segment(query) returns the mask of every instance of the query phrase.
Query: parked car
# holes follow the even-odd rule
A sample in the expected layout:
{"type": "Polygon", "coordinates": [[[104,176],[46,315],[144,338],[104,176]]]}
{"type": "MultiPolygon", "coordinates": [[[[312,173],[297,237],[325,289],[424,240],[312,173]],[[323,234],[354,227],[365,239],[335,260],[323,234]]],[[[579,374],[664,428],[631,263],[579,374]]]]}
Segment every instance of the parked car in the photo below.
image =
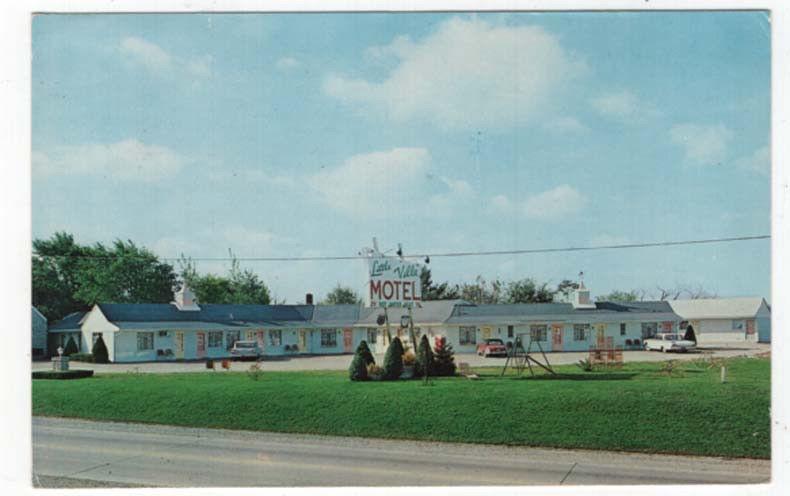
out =
{"type": "Polygon", "coordinates": [[[231,354],[233,358],[252,358],[257,359],[261,357],[264,351],[259,346],[257,341],[236,341],[231,350],[231,354]]]}
{"type": "Polygon", "coordinates": [[[658,333],[655,337],[644,339],[644,349],[647,351],[658,350],[664,352],[668,352],[672,351],[679,352],[685,352],[696,348],[696,344],[695,342],[683,339],[682,335],[674,333],[658,333]]]}
{"type": "Polygon", "coordinates": [[[507,348],[504,343],[501,339],[486,339],[481,343],[477,347],[477,354],[484,357],[493,356],[506,356],[508,352],[507,353],[507,348]]]}

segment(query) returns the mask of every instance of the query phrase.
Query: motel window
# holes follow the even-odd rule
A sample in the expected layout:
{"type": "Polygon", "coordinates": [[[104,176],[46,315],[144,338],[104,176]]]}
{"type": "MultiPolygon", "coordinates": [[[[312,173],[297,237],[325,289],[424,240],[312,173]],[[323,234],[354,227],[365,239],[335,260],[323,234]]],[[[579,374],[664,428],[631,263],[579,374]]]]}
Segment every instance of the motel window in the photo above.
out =
{"type": "Polygon", "coordinates": [[[280,346],[282,343],[282,331],[280,330],[270,330],[269,333],[269,337],[270,345],[273,346],[280,346]]]}
{"type": "Polygon", "coordinates": [[[641,323],[641,331],[642,339],[650,338],[654,337],[657,333],[658,324],[654,322],[649,323],[641,323]]]}
{"type": "Polygon", "coordinates": [[[732,330],[735,331],[742,331],[745,329],[745,325],[743,320],[733,320],[732,323],[732,330]]]}
{"type": "Polygon", "coordinates": [[[589,324],[576,324],[573,326],[574,336],[574,341],[587,341],[587,335],[589,328],[589,324]]]}
{"type": "Polygon", "coordinates": [[[102,333],[98,332],[94,332],[93,334],[92,332],[92,344],[95,344],[99,338],[100,337],[102,337],[102,333]]]}
{"type": "Polygon", "coordinates": [[[240,340],[240,331],[229,331],[227,332],[226,341],[226,347],[229,351],[232,348],[235,343],[235,342],[240,340]]]}
{"type": "Polygon", "coordinates": [[[509,338],[513,338],[514,336],[514,326],[510,325],[508,325],[507,328],[507,337],[509,338]]]}
{"type": "Polygon", "coordinates": [[[369,328],[367,331],[367,340],[368,344],[374,344],[377,342],[377,338],[378,330],[374,328],[369,328]]]}
{"type": "Polygon", "coordinates": [[[625,323],[621,323],[620,326],[620,334],[621,336],[625,336],[626,334],[626,325],[625,323]]]}
{"type": "Polygon", "coordinates": [[[142,351],[153,350],[154,344],[154,336],[153,332],[137,332],[137,350],[142,351]]]}
{"type": "Polygon", "coordinates": [[[337,346],[337,333],[335,329],[321,329],[321,347],[333,347],[337,346]]]}
{"type": "Polygon", "coordinates": [[[161,337],[168,337],[169,334],[168,331],[164,330],[160,330],[162,331],[158,331],[158,336],[161,337]]]}
{"type": "Polygon", "coordinates": [[[530,325],[530,339],[533,341],[538,341],[542,342],[547,340],[547,325],[530,325]]]}
{"type": "Polygon", "coordinates": [[[476,327],[472,326],[460,326],[459,329],[459,345],[472,345],[476,344],[476,327]]]}
{"type": "Polygon", "coordinates": [[[210,331],[208,334],[208,348],[221,348],[222,346],[223,336],[221,331],[210,331]]]}

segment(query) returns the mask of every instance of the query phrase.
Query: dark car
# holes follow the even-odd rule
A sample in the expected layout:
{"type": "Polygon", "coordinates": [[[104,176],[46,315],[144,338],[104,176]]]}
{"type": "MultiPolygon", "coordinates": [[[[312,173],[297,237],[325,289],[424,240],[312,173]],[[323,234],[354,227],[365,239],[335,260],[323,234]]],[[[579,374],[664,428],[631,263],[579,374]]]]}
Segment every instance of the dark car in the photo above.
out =
{"type": "Polygon", "coordinates": [[[507,356],[507,348],[504,343],[501,339],[486,339],[477,346],[477,354],[484,357],[493,356],[507,356]]]}

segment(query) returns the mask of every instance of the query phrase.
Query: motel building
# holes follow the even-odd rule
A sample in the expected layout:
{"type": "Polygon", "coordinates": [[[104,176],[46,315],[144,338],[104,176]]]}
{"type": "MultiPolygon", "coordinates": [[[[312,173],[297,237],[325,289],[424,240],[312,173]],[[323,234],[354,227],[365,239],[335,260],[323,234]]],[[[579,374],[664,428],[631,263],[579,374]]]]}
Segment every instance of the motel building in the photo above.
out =
{"type": "MultiPolygon", "coordinates": [[[[96,339],[102,335],[111,362],[135,362],[200,360],[230,357],[230,350],[237,340],[256,340],[266,356],[351,354],[362,340],[366,340],[375,353],[384,353],[388,345],[385,313],[390,337],[399,336],[405,345],[414,349],[407,323],[410,314],[416,340],[425,333],[433,346],[436,337],[444,337],[457,353],[473,353],[485,339],[496,338],[511,344],[520,336],[526,348],[532,340],[534,350],[538,345],[545,351],[587,351],[594,346],[621,346],[625,349],[641,349],[643,340],[660,332],[683,332],[688,321],[698,322],[703,337],[716,320],[708,313],[704,319],[692,321],[674,311],[670,302],[661,301],[628,303],[592,302],[587,288],[579,288],[569,303],[509,304],[480,305],[461,300],[431,301],[413,301],[411,308],[355,305],[313,305],[309,294],[304,305],[234,305],[200,304],[189,289],[185,287],[178,291],[171,304],[96,304],[89,311],[72,314],[48,328],[48,346],[50,355],[72,337],[81,352],[90,352],[96,339]]],[[[755,334],[770,325],[770,315],[765,317],[761,306],[754,309],[755,334]]],[[[731,329],[735,320],[743,320],[744,336],[749,335],[749,318],[741,318],[742,311],[737,310],[738,319],[726,318],[731,329]]],[[[723,299],[721,315],[727,300],[723,299]]]]}

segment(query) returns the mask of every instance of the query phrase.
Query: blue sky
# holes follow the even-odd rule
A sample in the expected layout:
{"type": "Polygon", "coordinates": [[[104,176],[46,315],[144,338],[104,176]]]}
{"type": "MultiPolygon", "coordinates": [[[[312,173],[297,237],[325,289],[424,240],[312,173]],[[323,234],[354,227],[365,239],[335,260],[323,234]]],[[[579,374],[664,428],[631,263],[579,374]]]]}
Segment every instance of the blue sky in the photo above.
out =
{"type": "MultiPolygon", "coordinates": [[[[402,243],[406,252],[477,251],[596,245],[768,234],[770,230],[770,23],[765,12],[644,13],[169,15],[39,15],[33,21],[33,237],[44,237],[64,229],[83,242],[131,239],[164,256],[223,257],[230,247],[239,257],[354,255],[376,235],[383,250],[402,243]]],[[[770,295],[770,244],[764,240],[729,244],[609,251],[431,260],[434,280],[462,282],[481,274],[487,279],[532,277],[555,284],[582,271],[594,295],[617,289],[699,286],[723,296],[770,295]]],[[[321,296],[338,282],[363,290],[365,267],[361,261],[249,263],[279,297],[297,303],[308,290],[321,296]]],[[[200,262],[198,270],[224,273],[223,263],[200,262]]]]}

